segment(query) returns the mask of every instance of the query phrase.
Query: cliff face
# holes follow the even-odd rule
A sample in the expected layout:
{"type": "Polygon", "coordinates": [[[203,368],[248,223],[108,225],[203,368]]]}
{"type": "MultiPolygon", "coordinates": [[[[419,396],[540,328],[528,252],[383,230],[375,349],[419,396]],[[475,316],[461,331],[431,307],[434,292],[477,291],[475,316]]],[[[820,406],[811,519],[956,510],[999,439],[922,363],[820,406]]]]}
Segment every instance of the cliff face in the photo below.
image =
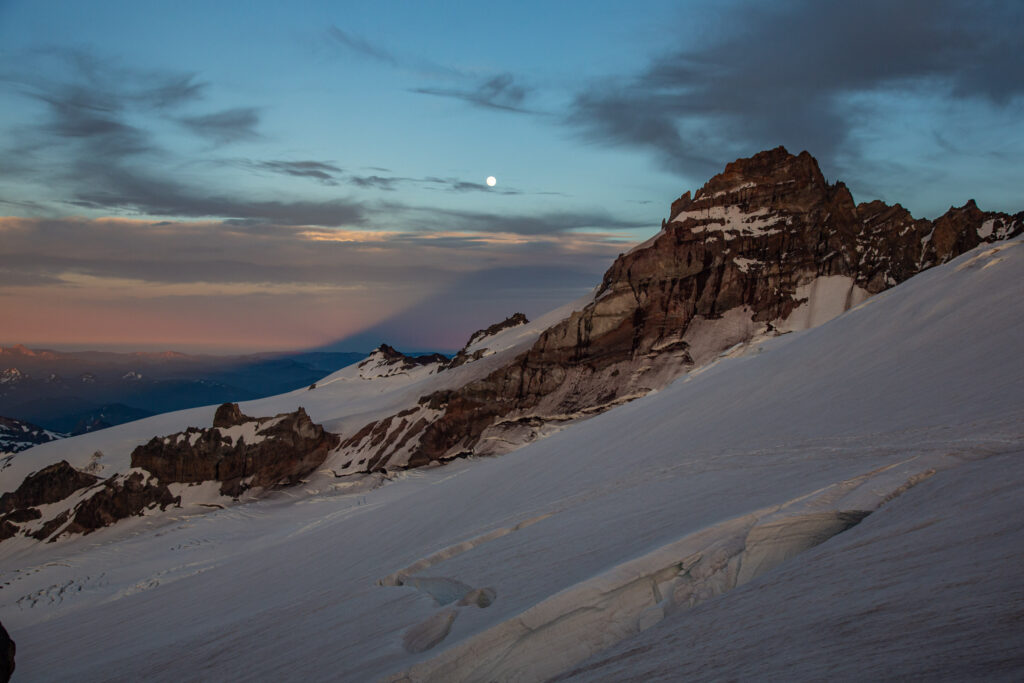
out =
{"type": "Polygon", "coordinates": [[[193,428],[165,437],[155,437],[131,453],[131,466],[149,471],[164,483],[198,483],[212,480],[222,482],[221,491],[223,495],[237,496],[248,488],[264,488],[295,483],[322,464],[330,450],[339,444],[340,439],[313,422],[303,409],[269,418],[252,418],[241,413],[237,404],[224,404],[217,410],[212,429],[193,428]]]}
{"type": "Polygon", "coordinates": [[[617,259],[607,272],[593,302],[543,333],[530,350],[488,376],[458,389],[422,397],[418,407],[368,425],[344,444],[363,461],[360,468],[414,467],[471,453],[486,454],[507,451],[568,420],[602,411],[662,386],[691,367],[708,362],[731,347],[761,337],[815,326],[929,267],[943,263],[981,243],[1018,235],[1024,224],[1024,213],[1013,216],[979,210],[973,200],[933,221],[913,218],[906,209],[877,201],[856,205],[845,184],[827,184],[815,160],[806,152],[793,156],[782,147],[731,163],[692,196],[688,192],[671,204],[671,216],[657,236],[617,259]]]}

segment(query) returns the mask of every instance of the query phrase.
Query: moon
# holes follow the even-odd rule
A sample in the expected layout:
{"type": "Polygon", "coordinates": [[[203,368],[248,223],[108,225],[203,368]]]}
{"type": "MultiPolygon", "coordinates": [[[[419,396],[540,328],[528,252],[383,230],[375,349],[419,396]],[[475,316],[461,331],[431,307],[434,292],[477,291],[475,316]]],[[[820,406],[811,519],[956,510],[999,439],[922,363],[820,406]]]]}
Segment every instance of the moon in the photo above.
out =
{"type": "Polygon", "coordinates": [[[492,187],[496,185],[497,181],[495,177],[493,176],[488,176],[486,179],[486,184],[490,187],[492,187]]]}

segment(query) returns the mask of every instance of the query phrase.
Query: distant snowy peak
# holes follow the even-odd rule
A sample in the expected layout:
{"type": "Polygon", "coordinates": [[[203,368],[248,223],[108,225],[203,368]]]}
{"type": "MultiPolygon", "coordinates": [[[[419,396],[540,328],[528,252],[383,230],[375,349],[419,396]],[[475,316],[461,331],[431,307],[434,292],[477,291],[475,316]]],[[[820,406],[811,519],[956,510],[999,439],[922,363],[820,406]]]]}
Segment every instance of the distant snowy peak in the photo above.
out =
{"type": "Polygon", "coordinates": [[[49,350],[37,350],[29,349],[21,343],[11,347],[4,347],[0,346],[0,356],[37,358],[42,359],[53,359],[59,357],[60,354],[49,350]]]}
{"type": "Polygon", "coordinates": [[[478,330],[471,335],[463,350],[469,350],[501,332],[507,329],[530,323],[527,317],[522,312],[517,312],[502,321],[494,324],[484,329],[478,330]]]}
{"type": "Polygon", "coordinates": [[[0,370],[0,385],[13,385],[21,382],[29,378],[29,375],[14,367],[11,367],[0,370]]]}
{"type": "MultiPolygon", "coordinates": [[[[40,444],[66,437],[66,435],[51,431],[24,421],[0,416],[0,456],[19,452],[40,444]]],[[[1,471],[4,465],[0,465],[1,471]]]]}
{"type": "Polygon", "coordinates": [[[449,362],[448,367],[457,367],[466,363],[474,361],[497,352],[503,344],[493,344],[503,332],[530,324],[527,318],[522,312],[517,312],[502,321],[491,325],[486,328],[478,330],[472,334],[466,344],[449,362]]]}
{"type": "Polygon", "coordinates": [[[408,356],[386,344],[382,344],[365,359],[358,364],[360,378],[370,380],[381,377],[390,377],[398,375],[424,374],[432,374],[444,369],[449,359],[441,354],[433,354],[418,356],[408,356]]]}

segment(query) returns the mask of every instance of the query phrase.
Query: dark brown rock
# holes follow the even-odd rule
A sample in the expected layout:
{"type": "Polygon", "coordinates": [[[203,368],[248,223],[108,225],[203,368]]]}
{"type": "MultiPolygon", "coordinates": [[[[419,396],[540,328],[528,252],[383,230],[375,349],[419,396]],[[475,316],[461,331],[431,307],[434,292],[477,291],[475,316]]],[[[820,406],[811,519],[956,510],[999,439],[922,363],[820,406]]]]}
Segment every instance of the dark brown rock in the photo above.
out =
{"type": "Polygon", "coordinates": [[[213,427],[218,428],[222,427],[227,428],[242,424],[253,419],[243,414],[240,409],[237,403],[223,403],[216,411],[213,422],[213,427]]]}
{"type": "Polygon", "coordinates": [[[142,515],[146,509],[157,506],[162,510],[171,505],[180,505],[180,497],[172,496],[167,486],[140,472],[135,472],[125,477],[116,475],[105,481],[102,489],[83,502],[76,506],[72,520],[62,533],[79,533],[86,534],[131,516],[142,515]]]}
{"type": "Polygon", "coordinates": [[[249,487],[265,488],[294,484],[321,465],[329,452],[339,444],[340,438],[312,422],[303,409],[269,418],[250,418],[242,415],[235,404],[226,404],[219,409],[213,429],[190,428],[184,432],[164,437],[156,437],[135,449],[131,456],[131,466],[146,469],[164,483],[180,482],[193,483],[214,480],[222,482],[221,493],[236,496],[249,487]],[[247,427],[250,434],[248,443],[243,434],[235,438],[228,432],[233,427],[247,427]]]}
{"type": "Polygon", "coordinates": [[[0,624],[0,683],[5,683],[9,681],[15,669],[15,661],[16,647],[15,643],[1,623],[0,624]]]}
{"type": "Polygon", "coordinates": [[[38,508],[31,507],[29,508],[22,508],[13,511],[4,516],[4,519],[16,523],[23,523],[39,519],[43,516],[38,508]]]}
{"type": "Polygon", "coordinates": [[[57,502],[65,498],[81,488],[93,485],[99,480],[96,476],[76,470],[67,461],[60,461],[26,477],[17,490],[3,494],[0,498],[0,513],[9,513],[16,510],[57,502]]]}
{"type": "Polygon", "coordinates": [[[42,541],[50,537],[67,522],[71,514],[71,510],[65,510],[46,522],[36,531],[27,535],[32,538],[42,541]]]}

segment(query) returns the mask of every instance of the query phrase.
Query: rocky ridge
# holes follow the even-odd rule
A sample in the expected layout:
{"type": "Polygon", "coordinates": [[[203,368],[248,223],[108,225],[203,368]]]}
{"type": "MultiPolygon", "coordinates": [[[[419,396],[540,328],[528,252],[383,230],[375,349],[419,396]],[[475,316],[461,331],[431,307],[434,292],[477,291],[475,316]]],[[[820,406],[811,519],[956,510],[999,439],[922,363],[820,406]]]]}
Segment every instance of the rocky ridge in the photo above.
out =
{"type": "Polygon", "coordinates": [[[386,344],[382,344],[358,364],[360,375],[363,379],[373,379],[379,377],[385,377],[409,373],[420,368],[436,364],[434,371],[439,371],[447,366],[449,359],[438,353],[416,356],[410,356],[403,353],[386,344]]]}
{"type": "Polygon", "coordinates": [[[138,446],[131,454],[131,466],[151,473],[164,483],[200,483],[206,481],[220,481],[222,495],[236,497],[248,489],[292,485],[312,472],[324,462],[328,453],[340,443],[340,438],[312,422],[304,409],[265,418],[254,418],[244,415],[237,404],[223,404],[217,409],[212,428],[194,428],[164,437],[155,437],[146,444],[138,446]]]}
{"type": "MultiPolygon", "coordinates": [[[[0,416],[0,456],[20,452],[36,445],[61,438],[65,435],[43,428],[28,422],[0,416]]],[[[3,468],[2,459],[0,461],[0,472],[3,468]]]]}
{"type": "Polygon", "coordinates": [[[981,244],[1019,235],[1024,227],[1024,212],[1013,215],[981,211],[972,200],[934,220],[916,219],[903,207],[878,201],[856,204],[844,183],[827,184],[815,160],[806,151],[794,156],[781,147],[733,162],[691,196],[689,191],[672,203],[670,217],[655,237],[620,257],[610,266],[592,302],[542,333],[532,347],[501,368],[458,389],[430,394],[396,415],[369,423],[343,443],[342,450],[351,454],[343,466],[350,472],[415,467],[470,454],[494,454],[509,451],[571,420],[598,413],[659,388],[685,372],[753,340],[819,325],[871,296],[981,244]]]}
{"type": "Polygon", "coordinates": [[[492,351],[483,345],[483,342],[506,330],[528,324],[529,320],[522,312],[516,312],[504,320],[477,331],[470,335],[469,339],[463,348],[458,351],[447,364],[445,368],[454,368],[481,358],[488,354],[492,351]]]}
{"type": "Polygon", "coordinates": [[[236,498],[250,489],[268,489],[296,484],[322,464],[341,439],[313,422],[302,408],[263,419],[244,415],[236,403],[219,406],[211,428],[190,428],[183,432],[155,438],[135,448],[131,455],[131,468],[104,479],[74,468],[66,461],[60,461],[26,477],[18,488],[0,497],[0,541],[20,534],[39,540],[53,540],[65,534],[88,533],[129,517],[143,515],[149,510],[181,505],[181,493],[188,485],[211,481],[221,482],[219,494],[236,498]],[[177,494],[170,489],[177,484],[177,494]]]}

